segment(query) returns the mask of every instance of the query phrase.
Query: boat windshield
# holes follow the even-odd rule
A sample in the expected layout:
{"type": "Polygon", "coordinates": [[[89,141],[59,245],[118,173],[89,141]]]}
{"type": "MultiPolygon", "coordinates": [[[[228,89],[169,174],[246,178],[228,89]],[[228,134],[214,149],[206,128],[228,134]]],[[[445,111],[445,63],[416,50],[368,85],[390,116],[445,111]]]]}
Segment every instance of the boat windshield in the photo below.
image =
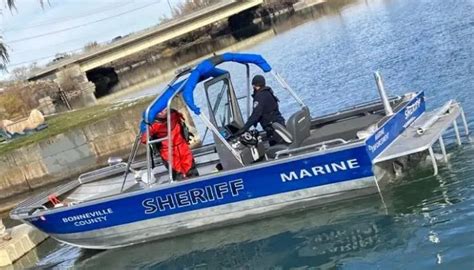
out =
{"type": "Polygon", "coordinates": [[[210,87],[219,89],[220,87],[221,91],[213,91],[213,88],[209,93],[209,100],[210,104],[215,104],[211,107],[213,112],[212,114],[215,118],[218,127],[223,127],[231,122],[233,117],[231,111],[229,104],[230,104],[230,98],[228,92],[228,86],[223,80],[210,87]]]}
{"type": "Polygon", "coordinates": [[[211,119],[215,124],[218,129],[223,127],[234,126],[237,128],[243,126],[243,121],[239,105],[235,96],[229,74],[225,74],[208,82],[205,85],[209,108],[213,111],[210,115],[211,119]]]}

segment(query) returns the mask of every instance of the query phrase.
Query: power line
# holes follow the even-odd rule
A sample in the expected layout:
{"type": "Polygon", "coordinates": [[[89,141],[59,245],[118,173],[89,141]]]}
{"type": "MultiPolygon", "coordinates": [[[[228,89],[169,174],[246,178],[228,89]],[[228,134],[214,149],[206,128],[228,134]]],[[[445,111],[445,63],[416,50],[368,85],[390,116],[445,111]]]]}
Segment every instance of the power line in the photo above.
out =
{"type": "MultiPolygon", "coordinates": [[[[33,49],[20,50],[18,51],[12,49],[8,52],[11,56],[16,55],[34,52],[39,51],[44,51],[45,48],[50,48],[51,46],[55,46],[62,45],[75,42],[75,43],[79,42],[85,46],[89,43],[94,42],[98,42],[95,40],[91,40],[87,41],[84,37],[80,36],[82,37],[71,39],[66,40],[59,42],[57,42],[52,45],[53,44],[46,44],[43,46],[37,46],[33,49]]],[[[102,43],[111,42],[110,40],[109,41],[105,41],[102,43]]]]}
{"type": "MultiPolygon", "coordinates": [[[[60,52],[58,52],[53,55],[46,56],[25,61],[16,63],[8,64],[8,67],[13,67],[32,63],[51,58],[55,57],[59,54],[66,54],[78,52],[84,50],[84,47],[79,47],[81,48],[76,48],[71,50],[60,52]]],[[[99,47],[100,46],[105,44],[109,41],[105,41],[103,42],[97,43],[99,47]]]]}
{"type": "MultiPolygon", "coordinates": [[[[34,59],[21,62],[16,63],[8,64],[8,67],[14,67],[32,63],[37,62],[41,60],[45,60],[50,58],[57,57],[55,56],[61,53],[55,53],[57,54],[42,57],[34,59]]],[[[83,50],[83,48],[77,48],[79,49],[69,50],[71,51],[61,52],[65,54],[66,54],[75,52],[83,50]]]]}
{"type": "MultiPolygon", "coordinates": [[[[3,31],[4,33],[29,29],[43,26],[52,25],[69,21],[76,20],[82,18],[91,16],[105,12],[110,11],[112,10],[107,10],[107,7],[103,7],[103,8],[91,10],[87,14],[83,14],[75,17],[65,16],[66,17],[55,18],[54,20],[44,21],[37,24],[32,25],[24,27],[8,28],[3,31]]],[[[114,6],[113,10],[126,6],[132,3],[133,2],[128,2],[118,6],[114,6]]]]}
{"type": "Polygon", "coordinates": [[[37,35],[27,37],[9,41],[6,41],[10,44],[16,43],[24,41],[38,38],[55,34],[75,29],[87,26],[96,23],[104,21],[124,15],[130,13],[143,9],[156,4],[159,2],[157,1],[152,3],[151,3],[137,8],[120,13],[107,17],[93,21],[86,23],[61,29],[59,30],[49,32],[37,35]]]}

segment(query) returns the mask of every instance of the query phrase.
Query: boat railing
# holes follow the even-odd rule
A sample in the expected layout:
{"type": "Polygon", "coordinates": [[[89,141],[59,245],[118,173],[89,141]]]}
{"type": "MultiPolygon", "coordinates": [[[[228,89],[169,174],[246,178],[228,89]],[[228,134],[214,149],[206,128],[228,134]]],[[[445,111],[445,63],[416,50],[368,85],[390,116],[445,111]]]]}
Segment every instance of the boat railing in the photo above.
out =
{"type": "Polygon", "coordinates": [[[72,181],[59,186],[53,191],[48,191],[42,192],[25,201],[21,202],[12,212],[11,215],[23,215],[28,216],[32,214],[37,210],[49,210],[44,204],[50,200],[48,198],[50,195],[59,196],[75,188],[81,184],[77,181],[72,181]]]}
{"type": "MultiPolygon", "coordinates": [[[[373,112],[383,110],[383,104],[378,100],[373,100],[358,105],[353,107],[349,109],[345,109],[337,112],[314,118],[311,121],[311,126],[313,127],[329,122],[336,121],[340,119],[344,119],[358,115],[362,113],[373,112]]],[[[394,104],[396,109],[398,104],[403,100],[403,96],[396,96],[388,99],[393,106],[394,104]]]]}
{"type": "Polygon", "coordinates": [[[42,205],[33,205],[31,206],[23,207],[15,209],[15,212],[12,212],[13,215],[24,215],[28,216],[31,215],[38,210],[48,210],[48,208],[46,206],[42,205]]]}
{"type": "MultiPolygon", "coordinates": [[[[95,181],[101,179],[105,177],[111,176],[124,171],[127,167],[127,163],[123,162],[110,166],[106,167],[93,171],[85,173],[80,175],[78,179],[79,183],[83,184],[95,181]]],[[[130,170],[134,170],[131,167],[130,170]]]]}
{"type": "Polygon", "coordinates": [[[311,150],[318,147],[320,148],[316,151],[326,150],[328,145],[341,144],[345,144],[349,142],[341,138],[335,138],[337,139],[333,139],[313,144],[300,147],[296,148],[283,150],[276,152],[275,160],[276,159],[277,159],[282,155],[287,155],[292,156],[293,153],[295,153],[307,150],[311,150]]]}
{"type": "MultiPolygon", "coordinates": [[[[198,148],[192,150],[193,157],[196,158],[203,156],[205,156],[216,152],[215,146],[211,145],[205,145],[198,148]]],[[[146,167],[147,165],[147,160],[141,160],[131,164],[131,168],[133,169],[140,170],[146,167]]],[[[154,157],[152,161],[156,164],[162,164],[162,160],[161,157],[154,157]]]]}

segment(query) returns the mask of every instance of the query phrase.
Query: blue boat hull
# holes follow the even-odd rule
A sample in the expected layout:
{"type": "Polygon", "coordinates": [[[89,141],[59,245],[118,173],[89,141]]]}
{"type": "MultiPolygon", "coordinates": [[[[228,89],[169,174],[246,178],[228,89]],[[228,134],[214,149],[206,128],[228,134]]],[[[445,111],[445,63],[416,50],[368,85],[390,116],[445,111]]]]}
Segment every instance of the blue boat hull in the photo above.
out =
{"type": "Polygon", "coordinates": [[[363,144],[356,147],[317,156],[311,155],[303,156],[290,162],[283,160],[268,166],[255,166],[213,178],[178,183],[167,188],[159,188],[142,191],[114,198],[91,202],[64,209],[53,210],[48,214],[31,218],[26,221],[61,241],[90,248],[103,248],[126,245],[146,240],[153,237],[169,235],[185,226],[186,231],[210,224],[237,219],[242,219],[248,215],[262,214],[286,207],[293,203],[330,196],[345,191],[373,186],[372,164],[365,147],[363,144]],[[96,246],[95,242],[99,239],[99,234],[101,240],[109,234],[115,241],[108,240],[96,246]],[[125,234],[128,232],[136,235],[133,240],[125,234]],[[367,181],[359,181],[353,179],[364,179],[367,181]],[[81,240],[77,244],[73,239],[81,240]],[[201,215],[205,220],[200,220],[201,215]]]}
{"type": "Polygon", "coordinates": [[[224,225],[242,222],[281,212],[356,196],[374,192],[377,180],[374,174],[373,159],[379,154],[409,125],[425,111],[423,92],[419,92],[369,138],[331,149],[255,165],[232,171],[201,177],[196,179],[119,195],[83,203],[73,206],[54,209],[31,215],[24,220],[60,241],[85,248],[104,249],[119,247],[157,239],[169,237],[224,225]]]}

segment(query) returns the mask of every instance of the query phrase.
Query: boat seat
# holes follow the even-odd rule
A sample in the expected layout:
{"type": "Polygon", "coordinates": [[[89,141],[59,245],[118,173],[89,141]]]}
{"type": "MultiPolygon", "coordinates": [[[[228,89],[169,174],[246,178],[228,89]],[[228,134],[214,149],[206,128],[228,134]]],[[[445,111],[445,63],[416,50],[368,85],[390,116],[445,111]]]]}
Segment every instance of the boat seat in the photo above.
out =
{"type": "Polygon", "coordinates": [[[293,142],[287,147],[290,149],[296,148],[302,145],[303,141],[310,136],[311,124],[311,118],[310,113],[308,107],[305,106],[298,111],[293,114],[288,120],[286,124],[287,131],[292,135],[293,142]]]}
{"type": "Polygon", "coordinates": [[[286,150],[288,149],[288,145],[282,144],[279,144],[272,146],[267,149],[266,152],[266,156],[271,159],[274,159],[276,157],[276,153],[280,151],[286,150]]]}
{"type": "Polygon", "coordinates": [[[347,141],[350,140],[357,139],[357,132],[365,129],[381,120],[384,116],[380,114],[370,114],[359,117],[347,119],[340,121],[334,122],[312,130],[310,136],[307,137],[301,145],[311,145],[326,141],[335,139],[339,138],[347,141]]]}
{"type": "Polygon", "coordinates": [[[266,153],[268,158],[274,158],[277,152],[283,150],[292,149],[300,147],[305,140],[310,136],[311,122],[311,118],[310,113],[308,107],[305,106],[293,114],[288,120],[286,124],[286,132],[290,135],[291,141],[289,144],[279,144],[272,146],[267,149],[266,153]]]}

